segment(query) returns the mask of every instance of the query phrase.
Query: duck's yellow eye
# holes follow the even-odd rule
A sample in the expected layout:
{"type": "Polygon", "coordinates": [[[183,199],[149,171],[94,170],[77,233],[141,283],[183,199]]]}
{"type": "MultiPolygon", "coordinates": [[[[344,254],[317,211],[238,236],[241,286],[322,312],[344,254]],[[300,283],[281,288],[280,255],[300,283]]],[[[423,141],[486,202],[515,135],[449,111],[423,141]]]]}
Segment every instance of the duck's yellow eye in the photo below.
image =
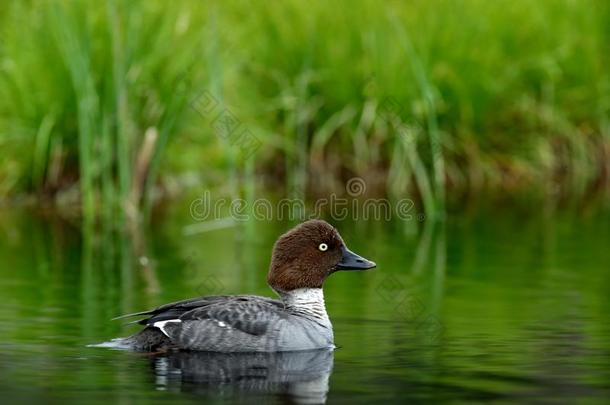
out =
{"type": "Polygon", "coordinates": [[[328,250],[328,245],[325,243],[321,243],[318,248],[319,248],[320,251],[324,251],[323,252],[328,250]]]}

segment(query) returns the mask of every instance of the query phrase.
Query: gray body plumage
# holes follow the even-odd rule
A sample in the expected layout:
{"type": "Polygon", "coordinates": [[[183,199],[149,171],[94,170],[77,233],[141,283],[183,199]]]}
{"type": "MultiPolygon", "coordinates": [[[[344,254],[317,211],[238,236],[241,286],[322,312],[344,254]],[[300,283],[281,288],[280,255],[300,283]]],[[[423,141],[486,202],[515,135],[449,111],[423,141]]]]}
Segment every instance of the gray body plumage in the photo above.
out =
{"type": "Polygon", "coordinates": [[[154,350],[160,348],[176,347],[182,349],[221,352],[275,352],[308,350],[334,347],[332,327],[326,313],[321,289],[302,289],[282,295],[282,300],[276,300],[264,297],[248,295],[232,296],[212,296],[193,299],[165,305],[153,310],[132,315],[148,316],[137,323],[148,326],[142,332],[122,340],[121,345],[140,350],[154,350]]]}

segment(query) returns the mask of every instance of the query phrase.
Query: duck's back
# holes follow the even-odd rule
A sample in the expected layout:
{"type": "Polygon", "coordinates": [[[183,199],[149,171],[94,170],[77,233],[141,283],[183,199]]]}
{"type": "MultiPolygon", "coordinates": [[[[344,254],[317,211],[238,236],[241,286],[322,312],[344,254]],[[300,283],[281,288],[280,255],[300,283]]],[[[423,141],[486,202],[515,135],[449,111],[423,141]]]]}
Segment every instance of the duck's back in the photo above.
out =
{"type": "Polygon", "coordinates": [[[261,352],[306,350],[333,346],[331,325],[326,326],[309,317],[296,314],[286,309],[281,301],[259,296],[243,295],[240,296],[213,296],[197,298],[165,305],[153,310],[130,315],[147,317],[137,322],[147,326],[143,331],[123,340],[124,344],[138,350],[156,350],[160,348],[176,347],[181,349],[223,352],[261,352]]]}

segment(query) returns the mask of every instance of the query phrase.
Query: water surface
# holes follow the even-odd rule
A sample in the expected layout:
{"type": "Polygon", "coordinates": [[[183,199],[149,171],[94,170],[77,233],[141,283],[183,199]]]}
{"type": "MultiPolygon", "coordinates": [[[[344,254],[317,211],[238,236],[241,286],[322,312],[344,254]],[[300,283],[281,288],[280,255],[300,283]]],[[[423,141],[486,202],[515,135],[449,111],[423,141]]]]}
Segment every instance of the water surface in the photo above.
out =
{"type": "Polygon", "coordinates": [[[0,390],[3,398],[25,401],[129,403],[162,400],[183,403],[211,400],[222,403],[262,401],[269,403],[302,402],[360,403],[369,401],[428,400],[564,401],[603,402],[610,394],[610,215],[602,213],[583,215],[530,215],[508,211],[483,210],[475,214],[450,216],[446,224],[422,228],[420,223],[360,221],[336,223],[351,249],[379,263],[376,271],[334,273],[325,288],[328,311],[335,328],[336,352],[293,355],[242,356],[199,354],[152,355],[86,347],[137,330],[110,318],[177,300],[204,294],[251,293],[273,296],[265,282],[271,247],[276,237],[292,225],[287,222],[247,222],[228,228],[192,235],[182,232],[193,221],[188,214],[188,202],[176,203],[163,218],[138,235],[122,236],[101,230],[84,237],[77,226],[55,217],[24,210],[5,211],[0,216],[0,390]]]}

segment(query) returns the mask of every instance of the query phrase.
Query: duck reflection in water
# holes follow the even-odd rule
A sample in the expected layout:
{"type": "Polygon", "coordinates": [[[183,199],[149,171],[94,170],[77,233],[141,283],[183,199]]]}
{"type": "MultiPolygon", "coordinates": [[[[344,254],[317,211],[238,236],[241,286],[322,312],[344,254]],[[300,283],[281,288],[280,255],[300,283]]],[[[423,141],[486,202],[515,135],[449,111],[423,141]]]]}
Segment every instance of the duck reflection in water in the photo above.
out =
{"type": "Polygon", "coordinates": [[[324,403],[329,389],[329,379],[333,365],[333,351],[329,349],[307,351],[266,353],[228,353],[177,351],[170,351],[151,358],[158,388],[173,391],[185,391],[203,394],[221,391],[237,394],[251,394],[280,396],[295,403],[324,403]]]}

